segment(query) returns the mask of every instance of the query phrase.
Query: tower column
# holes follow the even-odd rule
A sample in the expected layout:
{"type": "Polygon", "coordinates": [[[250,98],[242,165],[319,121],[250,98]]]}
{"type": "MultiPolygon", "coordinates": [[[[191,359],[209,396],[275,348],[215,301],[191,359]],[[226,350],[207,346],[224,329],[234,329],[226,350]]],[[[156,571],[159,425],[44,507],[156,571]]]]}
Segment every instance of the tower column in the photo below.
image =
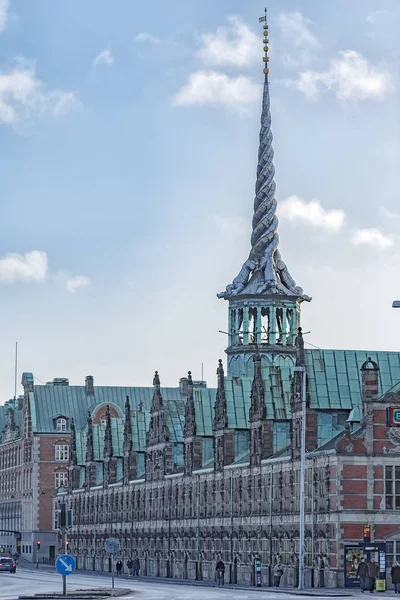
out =
{"type": "Polygon", "coordinates": [[[233,343],[234,345],[238,345],[239,341],[239,333],[238,329],[239,321],[239,310],[237,307],[234,311],[233,326],[233,343]]]}
{"type": "Polygon", "coordinates": [[[248,345],[249,341],[249,308],[247,304],[243,308],[243,343],[244,345],[248,345]]]}
{"type": "Polygon", "coordinates": [[[270,323],[269,330],[269,344],[274,345],[276,342],[276,331],[277,327],[276,316],[276,307],[275,305],[270,307],[269,320],[269,325],[270,323]]]}
{"type": "Polygon", "coordinates": [[[286,312],[287,310],[285,306],[283,307],[282,318],[282,345],[286,345],[287,341],[287,326],[288,328],[287,319],[287,314],[286,312]]]}
{"type": "Polygon", "coordinates": [[[255,340],[257,344],[261,344],[261,325],[262,321],[261,316],[261,307],[259,306],[255,309],[256,311],[256,340],[255,340]]]}
{"type": "Polygon", "coordinates": [[[288,338],[288,344],[293,345],[296,337],[296,311],[292,309],[290,320],[289,329],[290,327],[290,332],[288,338]]]}

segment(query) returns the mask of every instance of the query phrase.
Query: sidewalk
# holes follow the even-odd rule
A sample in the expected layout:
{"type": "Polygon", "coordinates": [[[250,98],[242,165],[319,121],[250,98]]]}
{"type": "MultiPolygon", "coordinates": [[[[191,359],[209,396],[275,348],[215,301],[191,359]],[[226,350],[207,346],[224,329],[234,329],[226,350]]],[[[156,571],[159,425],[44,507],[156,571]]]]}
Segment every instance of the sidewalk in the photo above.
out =
{"type": "MultiPolygon", "coordinates": [[[[345,588],[309,588],[305,590],[301,590],[291,587],[258,587],[242,584],[231,584],[227,583],[223,588],[227,589],[257,592],[269,592],[277,594],[287,594],[295,596],[305,596],[321,598],[359,598],[372,596],[366,591],[363,595],[359,589],[345,588]]],[[[119,577],[115,573],[115,579],[134,582],[136,581],[167,585],[183,585],[197,587],[208,587],[212,588],[217,587],[214,581],[199,581],[193,580],[146,576],[132,577],[124,574],[119,577]]],[[[84,570],[80,569],[77,572],[87,575],[96,575],[96,577],[111,578],[110,572],[100,571],[84,570]]],[[[384,592],[375,592],[374,596],[390,599],[394,599],[399,597],[392,588],[384,592]]],[[[31,563],[24,559],[20,559],[19,566],[23,568],[36,569],[36,563],[31,563]]],[[[43,564],[39,564],[39,570],[55,570],[54,565],[43,564]]]]}

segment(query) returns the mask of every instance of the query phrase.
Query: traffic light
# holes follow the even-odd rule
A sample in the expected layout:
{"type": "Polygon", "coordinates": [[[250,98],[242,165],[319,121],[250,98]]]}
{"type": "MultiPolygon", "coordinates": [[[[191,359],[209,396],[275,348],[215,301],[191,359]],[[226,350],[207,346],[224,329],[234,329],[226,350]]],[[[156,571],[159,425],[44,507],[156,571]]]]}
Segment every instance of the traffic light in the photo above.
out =
{"type": "Polygon", "coordinates": [[[40,550],[41,542],[39,541],[36,542],[37,551],[38,551],[40,550]]]}
{"type": "Polygon", "coordinates": [[[371,542],[371,525],[368,524],[363,526],[363,533],[364,543],[368,544],[369,543],[371,542]]]}
{"type": "Polygon", "coordinates": [[[66,553],[70,553],[69,552],[70,543],[67,539],[66,544],[66,553]]]}

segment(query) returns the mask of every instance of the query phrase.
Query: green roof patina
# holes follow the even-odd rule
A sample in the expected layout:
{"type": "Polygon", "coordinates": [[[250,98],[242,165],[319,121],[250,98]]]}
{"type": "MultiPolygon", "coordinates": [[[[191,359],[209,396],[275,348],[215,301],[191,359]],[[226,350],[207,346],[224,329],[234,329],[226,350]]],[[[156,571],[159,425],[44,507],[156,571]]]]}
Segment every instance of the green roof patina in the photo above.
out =
{"type": "MultiPolygon", "coordinates": [[[[144,451],[154,387],[94,386],[94,394],[87,394],[85,386],[47,384],[34,386],[34,391],[29,394],[33,432],[53,433],[55,429],[55,418],[60,415],[75,419],[79,462],[83,465],[86,452],[86,439],[87,413],[102,404],[113,404],[119,408],[121,417],[112,420],[113,449],[116,455],[122,457],[123,429],[126,396],[130,397],[133,449],[139,451],[144,451]]],[[[400,390],[400,353],[379,351],[329,350],[307,349],[305,353],[307,369],[310,406],[318,410],[352,410],[352,419],[361,415],[361,366],[369,356],[379,364],[379,394],[400,390]]],[[[290,403],[292,366],[284,360],[279,366],[263,365],[267,418],[279,420],[291,419],[290,403]]],[[[228,414],[228,427],[235,429],[247,429],[250,425],[248,420],[252,379],[246,378],[225,377],[225,386],[228,414]]],[[[162,389],[166,418],[172,441],[182,443],[186,397],[180,387],[162,389]]],[[[197,435],[212,437],[213,431],[215,388],[194,388],[194,392],[197,430],[197,435]]],[[[96,460],[102,460],[104,440],[104,425],[93,425],[96,460]]],[[[0,408],[0,434],[7,421],[7,411],[9,407],[14,408],[14,402],[10,401],[0,408]]],[[[14,411],[15,423],[20,427],[22,412],[18,407],[23,404],[17,402],[14,411]]]]}
{"type": "Polygon", "coordinates": [[[370,357],[379,364],[379,395],[385,393],[400,381],[400,352],[374,352],[347,350],[314,350],[306,350],[306,359],[308,382],[308,389],[310,396],[310,406],[317,409],[348,410],[361,405],[361,366],[370,357]]]}

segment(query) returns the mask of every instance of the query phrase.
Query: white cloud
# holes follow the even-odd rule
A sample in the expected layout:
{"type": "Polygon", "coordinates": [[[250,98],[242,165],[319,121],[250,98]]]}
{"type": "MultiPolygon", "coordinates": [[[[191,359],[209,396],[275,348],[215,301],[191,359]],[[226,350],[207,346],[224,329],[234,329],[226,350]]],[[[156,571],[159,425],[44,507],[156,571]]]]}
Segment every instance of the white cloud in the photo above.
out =
{"type": "Polygon", "coordinates": [[[391,237],[384,234],[378,229],[374,228],[368,229],[359,229],[354,231],[350,240],[352,244],[356,246],[363,245],[370,245],[375,247],[379,249],[386,249],[394,245],[394,241],[391,237]]]}
{"type": "Polygon", "coordinates": [[[0,0],[0,32],[4,30],[6,26],[7,22],[9,4],[9,0],[0,0]]]}
{"type": "Polygon", "coordinates": [[[17,60],[13,68],[5,72],[0,72],[0,124],[13,124],[28,119],[47,114],[57,117],[73,108],[79,104],[75,93],[58,90],[47,90],[43,82],[37,78],[34,63],[21,60],[17,60]]]}
{"type": "Polygon", "coordinates": [[[381,206],[380,209],[381,214],[384,218],[389,219],[398,219],[400,218],[400,214],[398,213],[393,212],[389,210],[383,206],[381,206]]]}
{"type": "Polygon", "coordinates": [[[283,62],[288,66],[296,66],[308,63],[313,57],[320,46],[318,39],[312,32],[309,26],[313,23],[298,11],[287,13],[281,13],[278,17],[278,25],[286,48],[292,47],[295,51],[293,55],[285,51],[283,55],[283,62]]]}
{"type": "Polygon", "coordinates": [[[137,42],[148,42],[152,44],[157,45],[161,43],[160,39],[148,33],[144,32],[142,32],[137,35],[135,39],[137,42]]]}
{"type": "Polygon", "coordinates": [[[213,71],[198,71],[190,74],[187,83],[179,90],[174,99],[174,104],[178,106],[220,104],[232,108],[242,109],[247,105],[259,100],[259,87],[252,82],[248,77],[241,75],[234,77],[230,77],[226,74],[213,71]]]}
{"type": "Polygon", "coordinates": [[[248,229],[249,225],[248,220],[241,216],[230,216],[212,215],[211,220],[213,227],[219,230],[223,234],[228,234],[235,237],[238,237],[248,233],[248,229]]]}
{"type": "Polygon", "coordinates": [[[260,36],[256,35],[240,17],[233,15],[227,17],[228,27],[220,27],[213,33],[209,33],[201,35],[202,47],[196,55],[203,60],[205,64],[211,66],[248,67],[260,59],[262,49],[260,36]]]}
{"type": "Polygon", "coordinates": [[[328,69],[320,72],[312,71],[301,72],[297,80],[287,81],[288,85],[296,88],[310,98],[314,97],[323,89],[334,92],[338,100],[382,99],[392,88],[389,73],[383,69],[371,66],[365,58],[357,52],[349,50],[340,52],[340,58],[332,59],[328,69]]]}
{"type": "Polygon", "coordinates": [[[67,290],[71,293],[75,294],[77,289],[90,285],[90,281],[87,277],[79,275],[70,278],[66,280],[65,285],[67,290]]]}
{"type": "Polygon", "coordinates": [[[373,11],[367,15],[366,20],[367,22],[371,24],[375,24],[380,18],[388,13],[388,11],[384,10],[375,10],[377,11],[373,11]]]}
{"type": "Polygon", "coordinates": [[[0,259],[0,283],[12,284],[18,282],[23,282],[27,283],[44,281],[47,277],[48,261],[46,253],[42,251],[32,251],[22,254],[9,253],[0,259]]]}
{"type": "Polygon", "coordinates": [[[278,23],[283,37],[292,44],[298,47],[303,46],[308,46],[312,48],[318,48],[320,44],[316,36],[311,31],[309,27],[312,22],[301,14],[299,11],[288,13],[281,13],[278,17],[278,23]]]}
{"type": "Polygon", "coordinates": [[[93,65],[96,66],[100,64],[103,64],[111,66],[114,62],[114,57],[110,49],[108,48],[99,53],[93,60],[93,65]]]}
{"type": "Polygon", "coordinates": [[[293,195],[278,203],[277,212],[279,218],[292,222],[301,222],[319,228],[327,230],[338,231],[344,226],[346,215],[342,209],[331,209],[325,210],[321,205],[319,201],[314,199],[308,202],[297,196],[293,195]]]}

